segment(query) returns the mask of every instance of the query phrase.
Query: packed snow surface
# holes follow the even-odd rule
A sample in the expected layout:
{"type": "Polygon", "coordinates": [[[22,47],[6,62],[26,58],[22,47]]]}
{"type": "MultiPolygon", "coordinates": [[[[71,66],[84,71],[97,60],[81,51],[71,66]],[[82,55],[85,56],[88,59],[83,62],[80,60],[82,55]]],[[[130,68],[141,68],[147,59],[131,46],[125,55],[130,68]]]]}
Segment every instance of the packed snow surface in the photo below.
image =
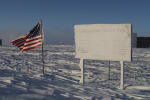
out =
{"type": "Polygon", "coordinates": [[[109,61],[85,60],[85,84],[83,85],[79,83],[80,78],[80,74],[79,59],[75,58],[75,47],[72,45],[45,45],[44,48],[45,73],[43,76],[42,72],[43,62],[42,64],[41,48],[36,49],[25,53],[21,53],[16,47],[0,47],[0,100],[150,100],[150,49],[133,49],[133,58],[132,62],[125,62],[124,65],[125,90],[119,90],[120,82],[120,64],[118,61],[114,62],[110,62],[110,79],[108,76],[109,61]]]}

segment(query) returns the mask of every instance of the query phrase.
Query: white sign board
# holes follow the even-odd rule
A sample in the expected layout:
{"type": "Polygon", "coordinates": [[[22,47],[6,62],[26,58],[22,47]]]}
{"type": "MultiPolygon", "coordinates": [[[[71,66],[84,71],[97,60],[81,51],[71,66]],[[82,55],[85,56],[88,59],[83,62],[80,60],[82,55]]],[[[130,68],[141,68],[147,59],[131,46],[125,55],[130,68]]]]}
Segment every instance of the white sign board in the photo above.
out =
{"type": "Polygon", "coordinates": [[[76,45],[75,54],[76,58],[90,59],[101,60],[121,61],[131,61],[131,32],[131,24],[90,24],[86,25],[76,25],[74,26],[75,36],[75,47],[76,45]]]}

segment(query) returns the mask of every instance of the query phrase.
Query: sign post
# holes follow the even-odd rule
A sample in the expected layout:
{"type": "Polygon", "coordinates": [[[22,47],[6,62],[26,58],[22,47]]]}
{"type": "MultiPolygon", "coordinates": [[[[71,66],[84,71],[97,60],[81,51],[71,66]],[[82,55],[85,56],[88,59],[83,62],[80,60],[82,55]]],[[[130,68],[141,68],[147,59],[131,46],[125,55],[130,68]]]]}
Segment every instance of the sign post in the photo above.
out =
{"type": "Polygon", "coordinates": [[[84,84],[84,59],[80,59],[80,64],[79,64],[81,71],[81,76],[80,83],[83,84],[84,84]]]}
{"type": "Polygon", "coordinates": [[[121,69],[120,84],[120,89],[122,89],[123,91],[124,87],[124,66],[123,61],[120,61],[121,69]]]}
{"type": "Polygon", "coordinates": [[[110,61],[108,61],[108,68],[109,66],[108,71],[109,71],[108,74],[108,80],[110,80],[110,61]]]}

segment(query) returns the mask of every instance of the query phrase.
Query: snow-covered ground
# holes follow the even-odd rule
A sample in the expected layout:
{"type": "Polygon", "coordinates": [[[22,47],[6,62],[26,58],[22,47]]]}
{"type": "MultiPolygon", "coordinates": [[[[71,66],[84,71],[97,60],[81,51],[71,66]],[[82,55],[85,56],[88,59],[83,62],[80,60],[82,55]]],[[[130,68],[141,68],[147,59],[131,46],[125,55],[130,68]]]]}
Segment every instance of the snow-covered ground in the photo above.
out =
{"type": "Polygon", "coordinates": [[[125,90],[119,90],[120,82],[120,66],[119,62],[110,62],[111,70],[110,75],[110,79],[108,79],[108,61],[85,60],[85,84],[83,85],[79,83],[80,77],[79,59],[77,59],[73,56],[75,55],[74,46],[70,45],[60,46],[62,45],[48,45],[44,47],[45,75],[42,75],[42,71],[41,50],[39,49],[32,50],[28,52],[23,54],[19,52],[19,50],[15,47],[0,47],[0,100],[150,100],[150,49],[133,49],[133,62],[125,62],[125,90]]]}

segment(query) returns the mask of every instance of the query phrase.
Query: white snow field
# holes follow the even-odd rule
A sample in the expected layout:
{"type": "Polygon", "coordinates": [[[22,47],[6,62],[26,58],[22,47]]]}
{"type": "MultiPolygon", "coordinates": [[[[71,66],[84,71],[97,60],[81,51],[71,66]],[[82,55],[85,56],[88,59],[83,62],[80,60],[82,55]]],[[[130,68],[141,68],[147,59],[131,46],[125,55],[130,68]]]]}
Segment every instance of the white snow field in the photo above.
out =
{"type": "Polygon", "coordinates": [[[67,45],[63,46],[59,45],[48,45],[44,47],[45,71],[46,75],[42,75],[42,69],[41,52],[40,48],[33,50],[23,54],[19,52],[19,50],[15,47],[0,47],[0,100],[150,100],[150,49],[133,49],[133,62],[125,62],[124,69],[125,67],[125,90],[119,90],[120,82],[120,62],[110,62],[111,66],[110,79],[108,79],[108,61],[89,60],[85,60],[85,84],[83,85],[79,83],[80,77],[79,59],[75,59],[75,49],[73,45],[67,45]]]}

